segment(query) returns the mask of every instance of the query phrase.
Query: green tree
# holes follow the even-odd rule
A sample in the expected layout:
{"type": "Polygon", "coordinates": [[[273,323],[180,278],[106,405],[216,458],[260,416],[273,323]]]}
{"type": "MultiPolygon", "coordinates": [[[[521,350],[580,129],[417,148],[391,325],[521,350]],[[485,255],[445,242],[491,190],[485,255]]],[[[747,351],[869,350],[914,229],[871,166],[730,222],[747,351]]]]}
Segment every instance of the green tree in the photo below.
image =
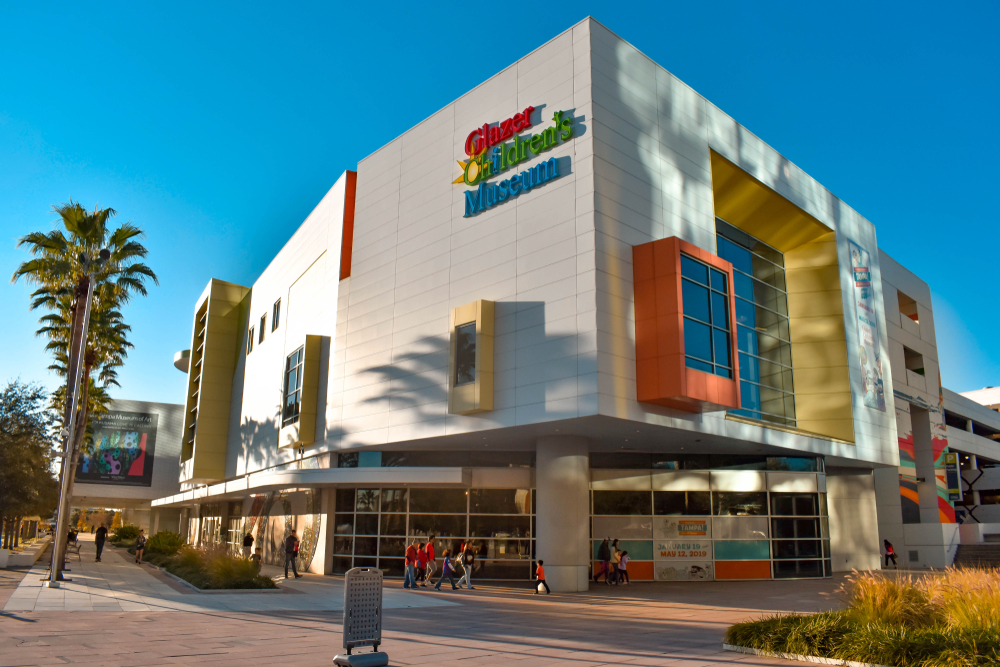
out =
{"type": "Polygon", "coordinates": [[[46,409],[47,394],[39,387],[16,380],[7,384],[0,393],[0,523],[3,529],[3,548],[16,547],[22,517],[36,515],[43,517],[50,516],[58,504],[58,483],[51,471],[53,458],[52,417],[46,409]]]}
{"type": "MultiPolygon", "coordinates": [[[[12,276],[12,283],[22,279],[34,287],[30,309],[44,311],[37,334],[49,339],[46,348],[52,356],[51,369],[68,378],[74,378],[79,349],[70,347],[75,344],[74,334],[82,325],[82,315],[88,290],[93,290],[90,326],[83,353],[83,364],[79,394],[76,433],[69,460],[63,464],[70,481],[70,498],[79,453],[90,430],[90,418],[105,411],[110,400],[107,391],[110,386],[118,386],[117,373],[132,346],[128,339],[129,329],[121,310],[135,295],[146,296],[148,281],[159,284],[155,273],[143,261],[149,252],[141,242],[145,235],[139,227],[128,221],[112,229],[111,221],[117,214],[112,208],[96,208],[89,212],[75,201],[52,208],[58,215],[57,228],[48,233],[34,232],[19,239],[18,246],[28,250],[33,257],[19,266],[12,276]],[[103,248],[111,254],[90,279],[81,257],[97,258],[103,248]]],[[[59,425],[64,426],[70,419],[70,402],[64,389],[53,394],[53,406],[59,413],[59,425]]],[[[63,557],[55,558],[57,568],[61,569],[63,557]]]]}

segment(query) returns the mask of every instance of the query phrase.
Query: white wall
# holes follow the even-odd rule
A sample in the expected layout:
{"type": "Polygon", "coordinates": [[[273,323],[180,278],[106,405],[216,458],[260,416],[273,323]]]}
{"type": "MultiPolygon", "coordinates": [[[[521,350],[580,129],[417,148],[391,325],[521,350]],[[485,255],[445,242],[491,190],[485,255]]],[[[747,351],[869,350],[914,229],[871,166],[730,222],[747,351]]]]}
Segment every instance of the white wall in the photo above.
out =
{"type": "Polygon", "coordinates": [[[873,519],[876,514],[875,480],[872,471],[839,469],[827,471],[827,496],[830,526],[832,566],[835,572],[871,569],[878,569],[881,545],[877,525],[873,519]]]}

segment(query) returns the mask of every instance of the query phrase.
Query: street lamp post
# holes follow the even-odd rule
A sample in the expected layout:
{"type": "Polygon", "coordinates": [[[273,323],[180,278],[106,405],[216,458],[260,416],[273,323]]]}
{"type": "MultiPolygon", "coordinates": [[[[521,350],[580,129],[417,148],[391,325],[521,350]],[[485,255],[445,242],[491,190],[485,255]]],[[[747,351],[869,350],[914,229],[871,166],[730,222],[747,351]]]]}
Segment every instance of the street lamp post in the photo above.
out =
{"type": "Polygon", "coordinates": [[[70,481],[73,445],[77,428],[86,428],[86,424],[80,425],[76,423],[81,379],[84,362],[96,273],[110,257],[110,252],[106,249],[101,249],[96,259],[92,259],[85,253],[81,253],[79,258],[87,276],[87,292],[83,314],[80,338],[76,346],[72,340],[69,349],[77,348],[77,358],[71,367],[72,371],[67,381],[67,399],[70,403],[69,418],[62,432],[65,438],[59,508],[49,579],[46,585],[50,588],[59,588],[61,575],[60,559],[63,553],[62,546],[68,538],[67,526],[70,500],[68,496],[70,481]]]}

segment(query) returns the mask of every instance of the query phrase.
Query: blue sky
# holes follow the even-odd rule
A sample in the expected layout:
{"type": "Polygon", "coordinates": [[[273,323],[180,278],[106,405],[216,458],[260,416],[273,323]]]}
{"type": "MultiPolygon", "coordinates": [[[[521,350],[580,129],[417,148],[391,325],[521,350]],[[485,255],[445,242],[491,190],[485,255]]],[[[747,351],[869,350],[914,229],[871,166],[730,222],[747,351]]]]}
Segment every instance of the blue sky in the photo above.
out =
{"type": "MultiPolygon", "coordinates": [[[[7,277],[26,256],[14,242],[27,231],[52,229],[51,205],[73,198],[88,207],[109,205],[142,227],[161,286],[128,308],[135,346],[121,375],[120,397],[169,402],[182,400],[184,376],[171,366],[173,352],[188,346],[193,304],[211,276],[249,285],[344,170],[451,101],[589,14],[688,83],[876,224],[881,247],[929,283],[933,291],[943,382],[958,392],[1000,383],[998,284],[996,192],[998,140],[997,126],[1000,6],[995,3],[909,3],[890,6],[806,3],[565,3],[514,11],[509,3],[466,5],[370,3],[252,3],[230,4],[171,2],[149,8],[121,3],[3,3],[0,10],[0,268],[7,277]]],[[[14,377],[55,385],[28,303],[29,288],[2,280],[0,291],[7,326],[0,327],[0,382],[14,377]]]]}

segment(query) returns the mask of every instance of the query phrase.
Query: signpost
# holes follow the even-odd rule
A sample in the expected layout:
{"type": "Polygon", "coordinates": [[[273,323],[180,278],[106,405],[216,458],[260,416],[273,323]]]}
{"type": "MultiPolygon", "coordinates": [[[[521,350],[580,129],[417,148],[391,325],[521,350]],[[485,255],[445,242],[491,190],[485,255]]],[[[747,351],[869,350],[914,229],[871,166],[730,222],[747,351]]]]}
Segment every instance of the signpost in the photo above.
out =
{"type": "Polygon", "coordinates": [[[382,590],[383,576],[381,571],[375,568],[353,568],[346,573],[345,580],[343,622],[343,646],[346,650],[346,655],[336,655],[333,664],[346,667],[382,667],[388,664],[388,657],[386,653],[378,651],[382,630],[382,590]],[[373,652],[352,655],[352,650],[361,646],[373,646],[373,652]]]}

